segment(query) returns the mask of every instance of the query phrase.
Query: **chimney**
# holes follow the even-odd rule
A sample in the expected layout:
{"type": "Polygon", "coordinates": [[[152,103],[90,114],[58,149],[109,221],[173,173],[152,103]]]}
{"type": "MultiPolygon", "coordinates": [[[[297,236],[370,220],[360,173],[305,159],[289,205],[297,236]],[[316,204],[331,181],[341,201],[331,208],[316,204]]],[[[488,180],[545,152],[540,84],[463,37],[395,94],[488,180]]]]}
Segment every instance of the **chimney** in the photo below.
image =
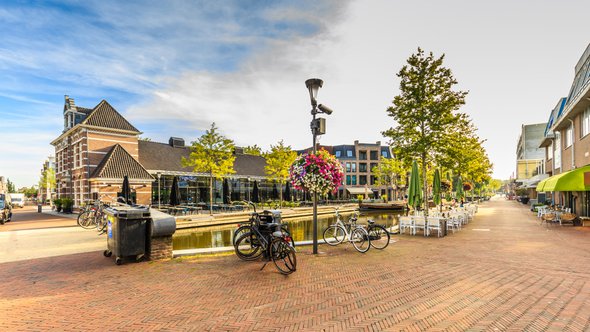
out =
{"type": "Polygon", "coordinates": [[[176,137],[170,137],[169,141],[169,145],[173,147],[184,147],[185,145],[184,139],[176,137]]]}
{"type": "Polygon", "coordinates": [[[244,153],[244,148],[240,147],[236,147],[238,146],[234,147],[234,155],[243,155],[244,153]]]}

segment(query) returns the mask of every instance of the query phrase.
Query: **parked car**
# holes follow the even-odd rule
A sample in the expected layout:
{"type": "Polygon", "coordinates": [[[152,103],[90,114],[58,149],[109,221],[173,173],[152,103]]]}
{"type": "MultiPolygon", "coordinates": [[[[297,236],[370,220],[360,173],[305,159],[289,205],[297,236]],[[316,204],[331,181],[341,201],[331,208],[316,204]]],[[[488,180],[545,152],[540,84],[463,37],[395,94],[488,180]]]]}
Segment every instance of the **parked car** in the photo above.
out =
{"type": "Polygon", "coordinates": [[[6,222],[10,221],[12,216],[11,206],[10,202],[8,202],[6,198],[7,198],[5,194],[0,194],[0,224],[4,224],[6,222]]]}
{"type": "Polygon", "coordinates": [[[21,193],[10,193],[10,199],[12,206],[17,207],[24,208],[25,202],[25,195],[21,193]]]}

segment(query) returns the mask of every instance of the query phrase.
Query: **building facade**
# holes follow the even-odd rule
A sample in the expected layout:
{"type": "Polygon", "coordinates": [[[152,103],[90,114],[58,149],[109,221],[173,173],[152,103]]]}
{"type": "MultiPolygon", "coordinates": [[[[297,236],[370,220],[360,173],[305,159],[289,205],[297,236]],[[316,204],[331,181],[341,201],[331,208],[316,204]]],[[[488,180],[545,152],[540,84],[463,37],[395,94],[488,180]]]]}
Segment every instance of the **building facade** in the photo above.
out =
{"type": "Polygon", "coordinates": [[[574,79],[567,97],[561,98],[554,109],[550,113],[544,139],[539,145],[545,149],[546,163],[546,173],[552,177],[539,183],[537,190],[547,192],[555,204],[570,208],[573,212],[583,216],[590,216],[590,82],[590,44],[588,46],[575,67],[574,74],[574,79]]]}

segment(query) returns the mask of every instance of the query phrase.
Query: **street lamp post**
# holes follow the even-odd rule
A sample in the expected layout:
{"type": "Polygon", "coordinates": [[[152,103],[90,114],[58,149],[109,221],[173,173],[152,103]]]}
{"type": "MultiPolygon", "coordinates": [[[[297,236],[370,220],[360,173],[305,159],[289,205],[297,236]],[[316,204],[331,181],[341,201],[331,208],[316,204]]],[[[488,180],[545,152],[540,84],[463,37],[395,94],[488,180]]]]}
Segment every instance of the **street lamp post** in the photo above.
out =
{"type": "MultiPolygon", "coordinates": [[[[323,82],[321,79],[313,78],[305,81],[306,86],[309,92],[312,108],[311,112],[312,116],[312,120],[310,126],[313,138],[313,146],[312,144],[313,153],[316,154],[316,145],[317,135],[325,134],[325,118],[316,118],[317,113],[323,113],[329,115],[333,112],[331,109],[321,104],[317,105],[317,96],[318,90],[323,86],[323,82]]],[[[318,199],[317,192],[313,192],[313,254],[318,254],[317,206],[317,201],[318,199]]]]}
{"type": "Polygon", "coordinates": [[[159,172],[157,173],[158,183],[158,209],[160,209],[161,202],[160,200],[161,192],[160,185],[161,173],[159,172]]]}

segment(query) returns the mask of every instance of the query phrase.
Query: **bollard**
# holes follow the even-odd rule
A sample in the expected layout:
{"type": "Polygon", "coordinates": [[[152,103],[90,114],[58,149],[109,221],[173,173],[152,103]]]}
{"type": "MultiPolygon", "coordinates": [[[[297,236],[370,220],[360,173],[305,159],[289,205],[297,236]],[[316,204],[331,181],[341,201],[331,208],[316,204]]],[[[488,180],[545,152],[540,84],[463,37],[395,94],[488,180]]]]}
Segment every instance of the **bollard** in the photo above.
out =
{"type": "Polygon", "coordinates": [[[38,213],[41,213],[42,211],[42,204],[38,204],[38,213]]]}

